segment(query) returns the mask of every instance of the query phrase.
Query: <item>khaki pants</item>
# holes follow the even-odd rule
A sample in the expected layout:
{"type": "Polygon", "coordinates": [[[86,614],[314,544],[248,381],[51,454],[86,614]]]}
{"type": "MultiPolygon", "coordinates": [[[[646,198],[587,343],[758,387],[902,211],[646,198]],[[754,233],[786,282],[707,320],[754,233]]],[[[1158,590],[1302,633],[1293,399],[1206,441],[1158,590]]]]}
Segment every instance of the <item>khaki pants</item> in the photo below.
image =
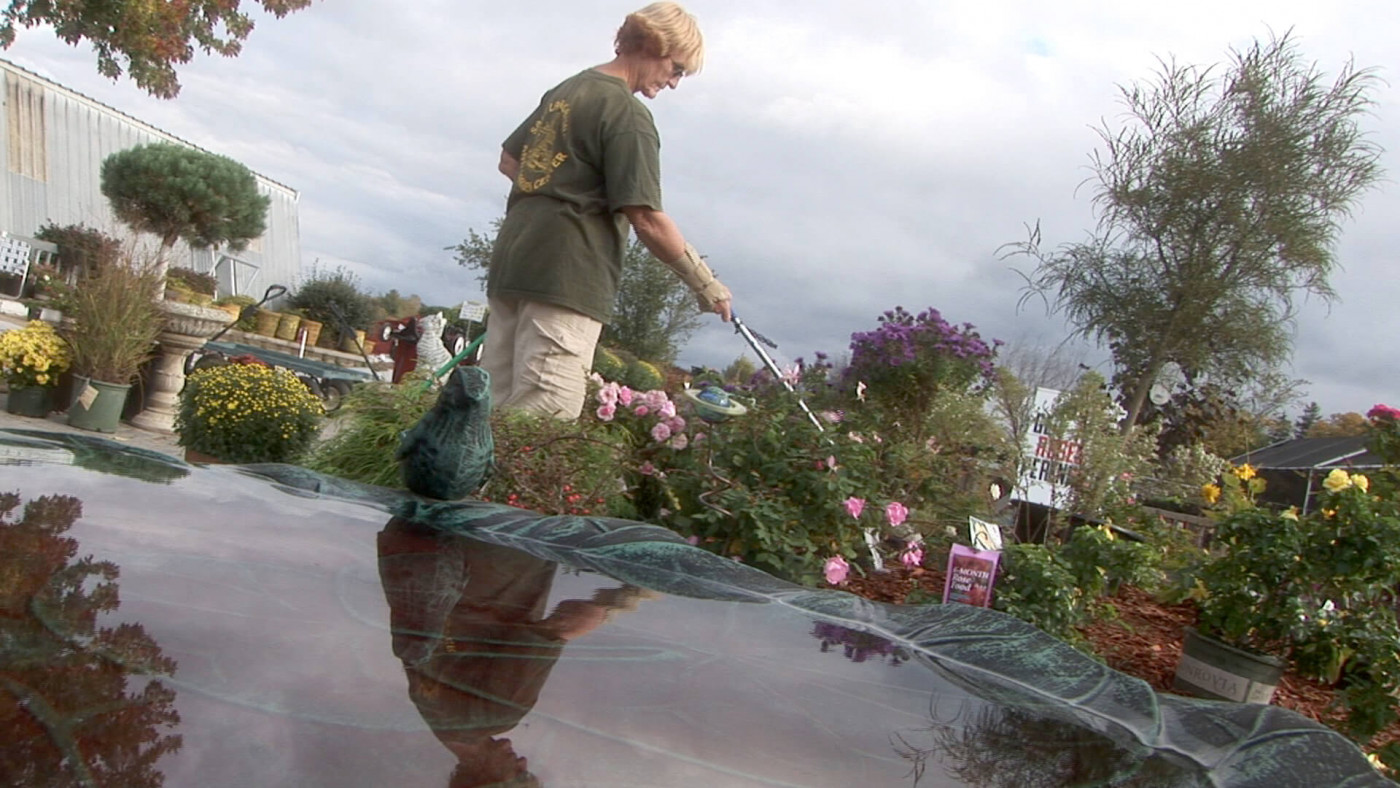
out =
{"type": "Polygon", "coordinates": [[[600,322],[572,310],[552,304],[516,299],[488,297],[489,321],[481,365],[490,375],[493,406],[497,410],[510,408],[575,420],[580,415],[586,395],[587,374],[591,368],[594,351],[602,326],[600,322]]]}

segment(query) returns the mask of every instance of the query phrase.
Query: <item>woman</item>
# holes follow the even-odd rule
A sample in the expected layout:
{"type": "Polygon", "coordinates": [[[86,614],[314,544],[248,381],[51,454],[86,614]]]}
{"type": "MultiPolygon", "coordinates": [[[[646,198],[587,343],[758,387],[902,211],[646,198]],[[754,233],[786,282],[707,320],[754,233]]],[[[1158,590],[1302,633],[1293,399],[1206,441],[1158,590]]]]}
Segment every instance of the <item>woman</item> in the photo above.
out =
{"type": "Polygon", "coordinates": [[[537,108],[504,142],[499,168],[513,183],[504,220],[497,235],[488,276],[489,329],[481,364],[492,377],[492,398],[498,408],[515,408],[572,420],[580,414],[586,393],[586,378],[601,328],[611,318],[630,226],[650,252],[674,270],[698,297],[701,309],[731,319],[731,296],[662,208],[659,172],[659,139],[651,114],[635,94],[651,99],[701,68],[704,45],[696,20],[675,2],[658,2],[629,15],[616,35],[614,60],[570,77],[545,94],[537,108]]]}

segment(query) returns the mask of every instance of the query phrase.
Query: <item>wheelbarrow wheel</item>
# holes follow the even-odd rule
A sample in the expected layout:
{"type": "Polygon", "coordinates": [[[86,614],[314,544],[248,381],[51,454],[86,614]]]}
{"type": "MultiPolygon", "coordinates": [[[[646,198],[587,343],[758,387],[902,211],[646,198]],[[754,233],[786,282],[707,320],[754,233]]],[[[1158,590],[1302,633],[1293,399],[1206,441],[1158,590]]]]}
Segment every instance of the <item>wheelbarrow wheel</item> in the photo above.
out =
{"type": "Polygon", "coordinates": [[[339,380],[328,380],[321,382],[319,387],[321,392],[320,396],[324,410],[328,413],[338,410],[343,404],[345,397],[349,394],[351,387],[347,381],[339,380]]]}

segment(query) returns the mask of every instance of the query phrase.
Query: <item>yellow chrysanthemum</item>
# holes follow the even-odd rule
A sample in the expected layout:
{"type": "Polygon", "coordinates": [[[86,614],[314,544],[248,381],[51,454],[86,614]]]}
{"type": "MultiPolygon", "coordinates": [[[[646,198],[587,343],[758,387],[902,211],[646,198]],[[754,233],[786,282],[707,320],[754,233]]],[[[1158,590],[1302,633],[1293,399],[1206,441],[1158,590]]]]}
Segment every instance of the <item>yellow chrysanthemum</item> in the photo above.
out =
{"type": "Polygon", "coordinates": [[[1257,475],[1256,469],[1247,463],[1240,466],[1234,470],[1234,474],[1243,481],[1247,481],[1253,478],[1257,475]]]}

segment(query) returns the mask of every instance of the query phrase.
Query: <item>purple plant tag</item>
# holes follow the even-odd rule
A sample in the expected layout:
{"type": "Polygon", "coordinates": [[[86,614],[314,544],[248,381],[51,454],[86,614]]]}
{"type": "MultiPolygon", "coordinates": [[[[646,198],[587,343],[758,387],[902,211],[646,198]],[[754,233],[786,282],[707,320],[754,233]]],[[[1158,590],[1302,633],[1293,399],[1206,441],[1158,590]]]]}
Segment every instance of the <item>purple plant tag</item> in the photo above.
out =
{"type": "Polygon", "coordinates": [[[990,607],[994,583],[1001,553],[997,551],[979,551],[963,545],[953,545],[949,555],[943,600],[944,604],[953,602],[983,607],[990,607]]]}

